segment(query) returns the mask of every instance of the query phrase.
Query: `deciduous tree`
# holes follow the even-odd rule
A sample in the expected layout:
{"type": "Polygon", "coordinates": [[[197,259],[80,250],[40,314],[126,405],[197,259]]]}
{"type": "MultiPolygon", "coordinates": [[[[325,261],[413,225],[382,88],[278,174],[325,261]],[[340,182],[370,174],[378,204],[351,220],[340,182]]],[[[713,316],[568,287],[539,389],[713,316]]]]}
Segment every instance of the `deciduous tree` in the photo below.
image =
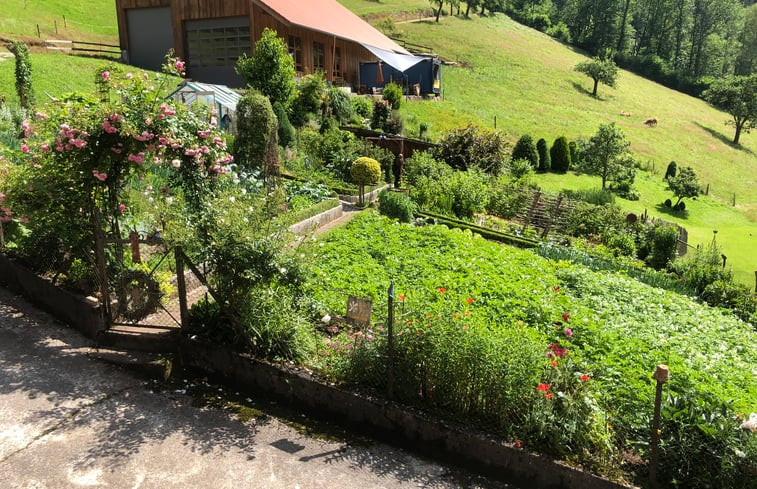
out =
{"type": "Polygon", "coordinates": [[[602,189],[606,189],[608,182],[628,178],[629,167],[633,162],[628,152],[629,143],[622,132],[614,123],[600,125],[597,132],[587,141],[581,149],[582,158],[579,170],[585,173],[602,177],[602,189]]]}
{"type": "Polygon", "coordinates": [[[742,132],[748,133],[757,123],[757,73],[749,76],[736,76],[717,80],[703,93],[703,97],[710,103],[731,115],[732,119],[726,123],[735,127],[734,144],[738,144],[742,132]]]}
{"type": "Polygon", "coordinates": [[[594,83],[592,96],[596,97],[599,82],[611,87],[615,86],[618,74],[618,70],[616,65],[610,56],[605,57],[596,57],[586,61],[582,62],[575,66],[575,70],[588,76],[593,79],[594,83]]]}

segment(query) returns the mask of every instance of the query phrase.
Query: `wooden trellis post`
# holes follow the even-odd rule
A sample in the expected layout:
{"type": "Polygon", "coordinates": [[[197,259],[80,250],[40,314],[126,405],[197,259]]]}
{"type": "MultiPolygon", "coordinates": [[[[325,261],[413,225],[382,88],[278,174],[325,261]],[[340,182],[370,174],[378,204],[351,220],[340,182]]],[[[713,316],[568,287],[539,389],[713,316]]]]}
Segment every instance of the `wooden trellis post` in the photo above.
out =
{"type": "Polygon", "coordinates": [[[535,193],[533,201],[531,206],[527,214],[521,233],[525,234],[526,231],[530,222],[533,217],[533,214],[539,202],[541,196],[541,192],[540,190],[535,193]]]}

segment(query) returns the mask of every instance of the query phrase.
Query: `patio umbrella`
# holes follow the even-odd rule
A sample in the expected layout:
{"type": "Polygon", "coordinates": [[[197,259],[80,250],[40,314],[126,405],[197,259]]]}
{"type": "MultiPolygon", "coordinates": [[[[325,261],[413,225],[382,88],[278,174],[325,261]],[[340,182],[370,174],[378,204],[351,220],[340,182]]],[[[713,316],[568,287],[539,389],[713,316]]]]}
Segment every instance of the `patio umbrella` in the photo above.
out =
{"type": "Polygon", "coordinates": [[[381,61],[379,61],[377,67],[377,74],[376,85],[380,85],[384,83],[384,79],[382,69],[382,65],[381,61]]]}

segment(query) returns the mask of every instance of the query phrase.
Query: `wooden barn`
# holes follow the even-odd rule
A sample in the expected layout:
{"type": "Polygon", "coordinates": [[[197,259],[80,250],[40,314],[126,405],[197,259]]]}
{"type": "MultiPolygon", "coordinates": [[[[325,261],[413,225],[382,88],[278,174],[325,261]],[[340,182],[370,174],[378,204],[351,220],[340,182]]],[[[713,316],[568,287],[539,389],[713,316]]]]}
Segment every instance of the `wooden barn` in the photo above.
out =
{"type": "MultiPolygon", "coordinates": [[[[244,53],[251,54],[265,27],[275,30],[287,43],[299,76],[321,71],[332,84],[350,86],[356,91],[385,84],[389,79],[360,80],[361,64],[384,62],[401,71],[428,61],[428,57],[413,55],[334,0],[116,0],[120,42],[125,61],[139,67],[156,70],[161,66],[165,55],[170,49],[187,62],[188,77],[202,82],[241,86],[243,81],[234,71],[236,60],[244,53]],[[381,60],[382,53],[390,59],[381,60]]],[[[438,65],[433,74],[430,68],[427,77],[438,76],[438,65]]]]}

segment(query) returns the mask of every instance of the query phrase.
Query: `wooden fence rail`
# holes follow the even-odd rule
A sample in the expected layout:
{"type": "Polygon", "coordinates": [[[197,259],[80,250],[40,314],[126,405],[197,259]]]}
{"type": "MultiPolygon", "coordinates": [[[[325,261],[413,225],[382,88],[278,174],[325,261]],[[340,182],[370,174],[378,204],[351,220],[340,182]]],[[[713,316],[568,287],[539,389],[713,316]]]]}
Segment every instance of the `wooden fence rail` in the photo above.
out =
{"type": "Polygon", "coordinates": [[[69,54],[85,53],[107,55],[121,55],[120,46],[116,45],[80,41],[64,40],[45,40],[45,50],[63,52],[69,54]]]}

